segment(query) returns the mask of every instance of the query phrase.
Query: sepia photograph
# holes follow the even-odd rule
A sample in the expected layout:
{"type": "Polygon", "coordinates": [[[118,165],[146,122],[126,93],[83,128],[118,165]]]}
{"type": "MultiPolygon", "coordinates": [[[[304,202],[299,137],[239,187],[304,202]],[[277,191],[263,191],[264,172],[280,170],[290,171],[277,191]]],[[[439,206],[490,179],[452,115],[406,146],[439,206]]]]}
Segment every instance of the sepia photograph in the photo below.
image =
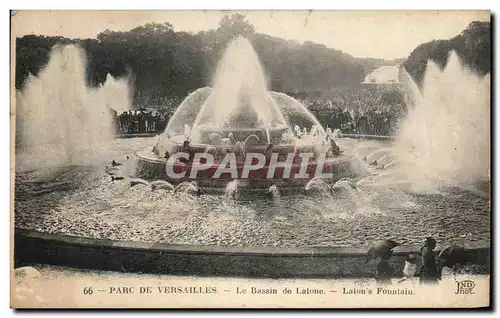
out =
{"type": "Polygon", "coordinates": [[[263,11],[192,10],[188,11],[107,11],[11,10],[10,15],[11,247],[10,308],[490,308],[492,219],[491,212],[491,12],[466,10],[432,11],[263,11]]]}

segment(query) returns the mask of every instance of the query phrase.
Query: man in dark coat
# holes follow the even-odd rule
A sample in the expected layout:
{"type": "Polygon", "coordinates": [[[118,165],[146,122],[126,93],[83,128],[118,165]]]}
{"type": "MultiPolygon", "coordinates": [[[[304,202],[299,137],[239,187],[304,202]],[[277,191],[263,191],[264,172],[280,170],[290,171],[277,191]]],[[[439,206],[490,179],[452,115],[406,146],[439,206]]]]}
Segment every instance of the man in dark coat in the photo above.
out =
{"type": "Polygon", "coordinates": [[[422,265],[420,271],[420,284],[437,284],[440,277],[440,273],[437,267],[435,255],[436,240],[431,237],[427,237],[425,245],[421,249],[422,265]]]}
{"type": "Polygon", "coordinates": [[[373,259],[375,259],[377,263],[376,266],[376,274],[375,279],[377,283],[384,284],[390,284],[393,274],[393,270],[389,264],[389,261],[392,255],[394,248],[402,244],[396,242],[392,240],[385,240],[376,243],[372,246],[371,246],[367,253],[366,259],[366,263],[373,259]]]}

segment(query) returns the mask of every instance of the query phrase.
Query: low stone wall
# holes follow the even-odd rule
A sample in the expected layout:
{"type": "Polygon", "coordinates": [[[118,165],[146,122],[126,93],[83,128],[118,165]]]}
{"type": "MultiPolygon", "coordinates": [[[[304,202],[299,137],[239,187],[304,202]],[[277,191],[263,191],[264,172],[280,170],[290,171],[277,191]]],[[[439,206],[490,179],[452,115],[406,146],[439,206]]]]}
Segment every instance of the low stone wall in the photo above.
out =
{"type": "Polygon", "coordinates": [[[342,134],[342,137],[345,138],[361,139],[370,140],[389,140],[387,141],[393,140],[396,138],[392,136],[378,135],[373,135],[353,134],[342,134]]]}
{"type": "Polygon", "coordinates": [[[161,133],[153,132],[149,132],[145,133],[129,133],[119,134],[115,135],[115,138],[119,139],[138,138],[147,138],[154,137],[160,134],[161,133]]]}
{"type": "MultiPolygon", "coordinates": [[[[212,246],[173,245],[153,243],[101,240],[81,237],[49,234],[16,229],[15,234],[15,244],[14,258],[17,267],[33,263],[66,266],[85,269],[127,272],[206,276],[229,276],[287,278],[339,278],[365,278],[374,277],[375,262],[365,263],[367,248],[243,248],[212,246]]],[[[478,274],[490,274],[490,248],[468,250],[469,271],[478,274]]],[[[390,262],[396,277],[401,276],[405,257],[415,250],[396,250],[390,262]]]]}

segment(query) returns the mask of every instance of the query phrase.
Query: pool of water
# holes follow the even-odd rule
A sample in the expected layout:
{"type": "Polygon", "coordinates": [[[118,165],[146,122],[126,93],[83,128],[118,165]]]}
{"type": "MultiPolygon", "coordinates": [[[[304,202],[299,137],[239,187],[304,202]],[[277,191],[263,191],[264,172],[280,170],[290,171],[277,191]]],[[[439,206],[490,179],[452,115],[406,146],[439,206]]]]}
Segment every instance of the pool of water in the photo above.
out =
{"type": "Polygon", "coordinates": [[[358,247],[366,246],[376,239],[392,238],[413,246],[421,246],[428,235],[436,238],[439,246],[456,243],[469,247],[490,246],[490,209],[489,182],[462,186],[449,186],[441,188],[424,188],[405,183],[395,172],[397,165],[389,159],[391,143],[343,139],[340,146],[347,153],[357,155],[368,173],[354,182],[356,189],[334,194],[318,191],[270,196],[255,194],[231,198],[218,194],[203,194],[199,196],[185,192],[173,193],[167,190],[152,191],[149,186],[141,184],[131,187],[127,179],[112,181],[103,167],[113,159],[121,160],[134,151],[153,142],[153,138],[119,139],[92,164],[75,165],[57,169],[27,169],[30,158],[18,157],[20,164],[16,172],[15,191],[15,224],[17,228],[53,233],[108,239],[185,244],[234,246],[311,247],[344,246],[358,247]],[[42,182],[31,182],[43,174],[42,182]]]}

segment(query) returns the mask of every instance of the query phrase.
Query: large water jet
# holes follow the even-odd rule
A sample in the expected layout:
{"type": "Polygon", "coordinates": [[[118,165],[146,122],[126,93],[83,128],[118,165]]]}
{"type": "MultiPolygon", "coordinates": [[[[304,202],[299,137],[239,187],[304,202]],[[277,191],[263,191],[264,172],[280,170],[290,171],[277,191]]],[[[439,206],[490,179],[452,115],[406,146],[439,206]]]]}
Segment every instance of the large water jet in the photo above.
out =
{"type": "Polygon", "coordinates": [[[90,164],[97,160],[101,160],[100,152],[107,150],[115,132],[114,112],[128,110],[131,105],[130,96],[127,81],[123,79],[116,79],[108,75],[105,83],[97,88],[88,87],[86,83],[86,60],[84,51],[76,45],[61,46],[56,44],[52,49],[48,63],[36,76],[30,75],[24,85],[22,91],[17,92],[16,101],[16,148],[27,155],[23,156],[23,161],[17,163],[17,167],[24,166],[28,168],[43,168],[68,165],[90,164]]]}
{"type": "Polygon", "coordinates": [[[490,79],[489,75],[482,78],[470,70],[462,66],[456,53],[451,51],[445,68],[441,70],[433,61],[428,61],[426,70],[421,90],[415,89],[415,85],[410,85],[414,106],[409,108],[407,117],[401,126],[395,145],[397,159],[401,163],[400,170],[411,184],[418,187],[431,187],[458,186],[479,181],[489,181],[490,157],[490,79]]]}
{"type": "Polygon", "coordinates": [[[230,128],[269,127],[273,125],[285,125],[285,121],[277,106],[267,93],[267,82],[261,65],[256,53],[248,40],[242,37],[238,37],[229,44],[218,66],[212,85],[212,93],[209,98],[202,106],[194,124],[193,130],[196,131],[205,125],[217,128],[226,127],[230,128]]]}

